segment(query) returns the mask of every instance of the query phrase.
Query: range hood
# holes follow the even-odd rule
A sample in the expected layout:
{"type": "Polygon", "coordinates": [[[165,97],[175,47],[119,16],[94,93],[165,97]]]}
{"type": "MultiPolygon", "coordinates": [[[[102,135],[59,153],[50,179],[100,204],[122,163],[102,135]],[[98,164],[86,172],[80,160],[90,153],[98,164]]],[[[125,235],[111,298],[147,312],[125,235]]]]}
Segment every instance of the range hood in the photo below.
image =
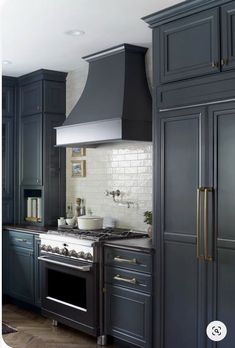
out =
{"type": "Polygon", "coordinates": [[[109,142],[115,142],[123,140],[130,141],[151,141],[152,137],[152,104],[145,71],[145,55],[147,48],[126,44],[118,46],[82,58],[89,62],[89,71],[87,81],[83,92],[79,100],[72,111],[61,126],[56,128],[56,141],[58,146],[90,145],[109,142]]]}

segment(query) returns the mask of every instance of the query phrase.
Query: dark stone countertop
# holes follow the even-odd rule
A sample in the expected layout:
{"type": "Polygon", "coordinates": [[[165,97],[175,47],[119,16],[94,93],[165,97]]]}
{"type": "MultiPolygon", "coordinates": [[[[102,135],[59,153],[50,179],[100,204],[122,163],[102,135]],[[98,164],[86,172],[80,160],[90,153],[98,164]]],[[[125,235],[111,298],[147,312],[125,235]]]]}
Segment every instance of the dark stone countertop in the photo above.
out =
{"type": "Polygon", "coordinates": [[[131,239],[127,239],[108,241],[108,240],[104,242],[104,245],[107,246],[115,247],[119,247],[127,249],[133,249],[138,251],[149,252],[149,253],[153,252],[154,248],[152,244],[152,239],[148,238],[132,238],[134,239],[129,238],[131,239]]]}
{"type": "Polygon", "coordinates": [[[9,225],[4,225],[2,226],[2,230],[12,230],[22,232],[24,232],[36,234],[46,233],[49,229],[55,230],[58,228],[54,226],[44,226],[46,227],[41,226],[25,225],[17,225],[11,224],[9,225]]]}

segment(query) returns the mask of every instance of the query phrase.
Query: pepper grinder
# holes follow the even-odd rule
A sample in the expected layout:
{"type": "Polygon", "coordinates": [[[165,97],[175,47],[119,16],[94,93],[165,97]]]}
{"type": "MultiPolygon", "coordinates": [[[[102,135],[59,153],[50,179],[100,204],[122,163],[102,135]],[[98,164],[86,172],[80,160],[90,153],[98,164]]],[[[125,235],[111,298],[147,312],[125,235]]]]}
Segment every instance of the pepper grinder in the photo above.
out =
{"type": "Polygon", "coordinates": [[[80,213],[81,211],[81,198],[77,198],[76,200],[75,209],[75,216],[78,217],[82,214],[80,213]]]}

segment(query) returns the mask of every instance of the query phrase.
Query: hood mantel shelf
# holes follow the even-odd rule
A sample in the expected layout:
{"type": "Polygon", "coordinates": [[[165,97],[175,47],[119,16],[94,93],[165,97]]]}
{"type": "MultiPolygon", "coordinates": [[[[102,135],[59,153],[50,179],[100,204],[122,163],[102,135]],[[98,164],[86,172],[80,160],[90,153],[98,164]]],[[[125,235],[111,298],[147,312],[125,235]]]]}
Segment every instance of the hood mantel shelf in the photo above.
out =
{"type": "Polygon", "coordinates": [[[152,141],[152,104],[145,71],[145,55],[147,48],[127,44],[123,44],[85,57],[84,58],[89,64],[89,72],[85,88],[78,102],[61,127],[56,127],[57,139],[57,146],[65,146],[70,147],[76,145],[88,145],[126,140],[127,141],[152,141]]]}

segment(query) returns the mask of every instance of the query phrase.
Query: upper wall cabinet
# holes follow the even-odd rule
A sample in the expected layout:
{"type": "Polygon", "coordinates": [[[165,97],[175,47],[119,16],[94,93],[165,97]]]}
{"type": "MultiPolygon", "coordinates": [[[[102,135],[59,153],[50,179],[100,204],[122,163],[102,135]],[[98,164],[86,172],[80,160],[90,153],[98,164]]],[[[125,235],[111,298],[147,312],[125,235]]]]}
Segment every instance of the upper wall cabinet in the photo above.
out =
{"type": "Polygon", "coordinates": [[[219,71],[219,66],[218,62],[220,58],[219,49],[219,9],[216,8],[180,19],[161,26],[160,31],[160,46],[158,45],[160,53],[160,78],[162,83],[170,81],[192,77],[207,74],[211,74],[219,71]]]}
{"type": "Polygon", "coordinates": [[[24,115],[30,115],[38,113],[42,111],[42,81],[38,81],[31,84],[24,85],[21,89],[21,114],[24,115]]]}
{"type": "Polygon", "coordinates": [[[223,6],[222,9],[222,60],[221,62],[223,66],[223,70],[227,70],[231,68],[235,68],[235,3],[233,2],[231,3],[223,6]]]}
{"type": "Polygon", "coordinates": [[[27,85],[22,86],[21,91],[21,115],[23,116],[37,114],[41,112],[54,113],[61,113],[61,112],[65,113],[65,97],[64,99],[65,91],[65,83],[58,81],[36,81],[36,82],[25,84],[27,85]]]}
{"type": "MultiPolygon", "coordinates": [[[[3,117],[8,116],[13,116],[14,112],[14,87],[12,86],[4,86],[3,84],[2,91],[2,115],[3,117]]],[[[4,85],[4,80],[3,83],[4,85]]]]}
{"type": "Polygon", "coordinates": [[[206,75],[219,74],[223,71],[235,68],[235,2],[234,1],[220,7],[216,7],[180,18],[166,23],[155,29],[154,36],[154,48],[156,63],[158,67],[158,83],[162,84],[174,81],[188,79],[194,77],[202,77],[206,75]]]}

